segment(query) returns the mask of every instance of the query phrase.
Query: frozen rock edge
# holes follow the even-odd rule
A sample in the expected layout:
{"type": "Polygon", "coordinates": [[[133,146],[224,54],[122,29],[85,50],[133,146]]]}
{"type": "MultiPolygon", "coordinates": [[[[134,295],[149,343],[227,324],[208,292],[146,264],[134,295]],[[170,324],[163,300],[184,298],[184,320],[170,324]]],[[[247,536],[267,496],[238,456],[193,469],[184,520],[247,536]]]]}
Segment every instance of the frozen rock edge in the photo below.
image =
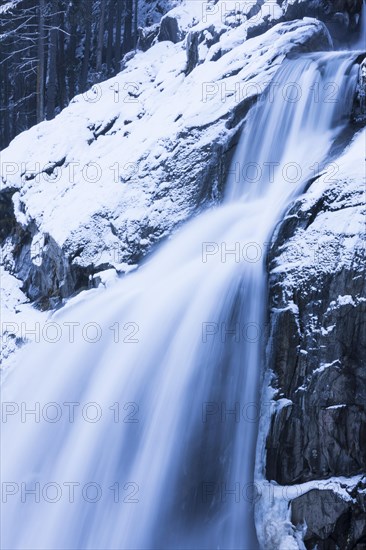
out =
{"type": "Polygon", "coordinates": [[[258,457],[264,458],[265,479],[257,509],[259,531],[263,548],[362,548],[366,537],[366,375],[365,198],[366,183],[364,166],[366,131],[361,129],[341,156],[334,158],[322,175],[313,182],[308,191],[293,204],[275,233],[269,258],[270,298],[268,357],[263,400],[262,427],[258,444],[258,457]]]}

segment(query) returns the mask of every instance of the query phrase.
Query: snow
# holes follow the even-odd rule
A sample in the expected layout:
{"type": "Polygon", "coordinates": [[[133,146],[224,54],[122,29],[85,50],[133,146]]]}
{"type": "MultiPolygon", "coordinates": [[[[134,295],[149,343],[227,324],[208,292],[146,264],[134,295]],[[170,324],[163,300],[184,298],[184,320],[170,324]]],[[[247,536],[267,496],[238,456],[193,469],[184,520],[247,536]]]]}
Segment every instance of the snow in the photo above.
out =
{"type": "MultiPolygon", "coordinates": [[[[206,168],[202,164],[202,150],[213,143],[228,139],[232,131],[227,126],[228,117],[247,99],[264,90],[287,53],[317,34],[325,32],[323,25],[315,20],[280,23],[263,35],[246,41],[239,37],[241,30],[227,28],[223,54],[217,62],[210,61],[210,49],[205,61],[186,76],[186,52],[184,43],[159,42],[145,53],[139,52],[127,62],[124,70],[114,78],[95,86],[93,90],[78,96],[53,120],[42,123],[18,136],[2,154],[2,187],[19,190],[13,197],[17,221],[24,227],[35,221],[39,234],[38,243],[46,233],[81,266],[99,266],[107,264],[116,268],[118,263],[125,262],[137,251],[146,252],[158,238],[162,238],[194,212],[200,190],[198,186],[206,168]],[[178,188],[172,180],[177,173],[182,184],[178,188]]],[[[190,15],[197,17],[197,10],[190,15]]]]}
{"type": "Polygon", "coordinates": [[[275,410],[278,411],[279,411],[284,408],[292,405],[294,403],[290,400],[285,398],[282,398],[275,401],[275,410]]]}
{"type": "MultiPolygon", "coordinates": [[[[82,302],[88,301],[94,296],[115,285],[119,280],[119,273],[127,274],[135,270],[136,266],[121,264],[118,272],[114,269],[106,270],[95,274],[92,279],[95,287],[81,292],[74,297],[67,300],[61,309],[52,311],[42,312],[35,308],[21,290],[22,283],[2,267],[0,267],[0,284],[1,306],[0,314],[1,326],[0,338],[1,362],[1,376],[6,376],[9,369],[16,365],[19,351],[25,344],[42,341],[42,338],[47,338],[47,333],[44,328],[47,322],[58,323],[59,316],[66,310],[72,309],[82,302]]],[[[61,329],[67,328],[60,325],[61,329]]]]}
{"type": "Polygon", "coordinates": [[[1,6],[0,7],[0,15],[3,14],[5,14],[15,8],[16,8],[17,4],[18,4],[23,0],[10,0],[1,6]]]}
{"type": "Polygon", "coordinates": [[[0,267],[0,274],[1,296],[1,303],[3,310],[1,311],[14,311],[18,305],[23,304],[29,301],[26,297],[21,290],[22,282],[12,275],[1,266],[0,267]]]}
{"type": "Polygon", "coordinates": [[[274,20],[278,20],[283,14],[282,10],[275,0],[267,0],[263,5],[261,9],[264,18],[266,16],[270,17],[270,19],[274,20]]]}
{"type": "Polygon", "coordinates": [[[166,13],[177,6],[185,1],[185,0],[139,0],[138,11],[139,26],[142,27],[150,26],[156,23],[160,22],[162,14],[166,13]]]}
{"type": "Polygon", "coordinates": [[[333,324],[326,328],[322,327],[321,328],[321,332],[323,336],[325,336],[332,332],[336,326],[337,325],[333,324]]]}
{"type": "Polygon", "coordinates": [[[339,296],[336,302],[334,301],[330,302],[329,307],[330,305],[330,309],[332,309],[336,307],[346,305],[350,305],[354,306],[355,304],[353,297],[350,295],[346,295],[342,296],[339,296]]]}
{"type": "Polygon", "coordinates": [[[33,308],[28,299],[21,290],[22,282],[0,266],[0,294],[1,298],[0,305],[0,318],[1,322],[0,337],[1,365],[2,369],[6,370],[16,362],[16,354],[21,346],[25,343],[31,341],[34,337],[26,329],[38,322],[42,322],[46,318],[46,314],[40,312],[33,308]]]}
{"type": "Polygon", "coordinates": [[[176,19],[179,27],[180,31],[185,33],[192,27],[199,22],[205,9],[205,5],[209,3],[205,2],[201,2],[196,0],[185,0],[182,4],[168,12],[167,16],[176,19]]]}
{"type": "MultiPolygon", "coordinates": [[[[304,196],[298,200],[302,213],[308,213],[325,195],[329,204],[322,208],[317,214],[314,220],[304,229],[300,226],[286,243],[276,261],[273,273],[286,273],[285,285],[292,289],[300,286],[309,275],[309,271],[315,273],[333,273],[341,270],[346,266],[354,265],[355,251],[359,251],[361,257],[365,249],[363,238],[365,225],[365,216],[364,195],[366,178],[361,159],[365,157],[366,129],[359,131],[341,156],[335,160],[332,164],[311,186],[304,196]],[[292,262],[288,262],[290,250],[300,251],[297,255],[291,257],[292,262]],[[337,172],[334,176],[334,163],[337,167],[337,172]]],[[[352,304],[352,297],[340,297],[339,305],[352,304]]]]}
{"type": "Polygon", "coordinates": [[[256,522],[263,527],[258,533],[261,545],[265,548],[272,548],[278,550],[288,550],[293,548],[296,550],[305,550],[305,546],[302,540],[301,531],[295,529],[291,522],[291,510],[290,501],[312,490],[331,490],[345,501],[352,503],[353,499],[350,493],[355,486],[366,477],[362,474],[350,477],[334,477],[324,480],[315,480],[300,484],[286,486],[260,479],[256,480],[257,492],[260,497],[258,500],[256,508],[256,522]]]}

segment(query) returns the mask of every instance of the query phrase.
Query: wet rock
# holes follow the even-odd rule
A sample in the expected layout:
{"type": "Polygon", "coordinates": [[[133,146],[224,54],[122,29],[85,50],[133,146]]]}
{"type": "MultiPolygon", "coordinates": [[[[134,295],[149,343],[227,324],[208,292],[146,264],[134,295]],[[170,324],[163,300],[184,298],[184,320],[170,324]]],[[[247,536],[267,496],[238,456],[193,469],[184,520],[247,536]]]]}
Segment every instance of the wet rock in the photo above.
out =
{"type": "Polygon", "coordinates": [[[366,57],[360,64],[358,85],[357,90],[353,112],[353,118],[356,123],[365,124],[366,122],[366,57]]]}
{"type": "Polygon", "coordinates": [[[150,27],[144,28],[139,28],[138,31],[139,35],[138,42],[138,48],[143,51],[147,51],[153,44],[155,40],[158,36],[160,31],[160,25],[157,24],[150,27]]]}
{"type": "MultiPolygon", "coordinates": [[[[266,477],[282,485],[291,485],[325,479],[345,479],[366,472],[366,286],[364,232],[364,191],[365,179],[361,160],[364,155],[365,131],[359,133],[343,157],[334,160],[338,175],[329,181],[326,174],[314,181],[306,195],[295,202],[278,228],[269,258],[271,315],[270,320],[269,366],[273,371],[272,387],[276,392],[275,400],[284,399],[288,401],[287,407],[279,407],[272,416],[267,439],[266,477]]],[[[366,518],[364,506],[364,487],[359,486],[345,503],[339,496],[323,491],[313,491],[294,500],[293,521],[299,524],[305,521],[307,526],[306,548],[331,549],[356,548],[366,533],[366,518]]]]}
{"type": "Polygon", "coordinates": [[[292,503],[292,515],[291,520],[296,525],[306,523],[306,531],[305,540],[315,537],[322,540],[326,539],[332,532],[338,519],[349,508],[350,504],[331,490],[310,490],[310,491],[303,495],[295,499],[292,503]]]}
{"type": "Polygon", "coordinates": [[[347,491],[342,495],[330,489],[314,489],[293,500],[291,507],[291,521],[296,526],[305,525],[304,541],[307,548],[322,550],[348,550],[355,549],[360,550],[365,547],[366,539],[366,500],[365,493],[366,481],[360,481],[351,491],[347,491]]]}
{"type": "MultiPolygon", "coordinates": [[[[186,74],[188,74],[199,64],[205,61],[205,54],[209,51],[211,47],[218,43],[221,35],[225,33],[225,29],[215,27],[215,25],[209,25],[205,29],[193,30],[189,32],[186,38],[185,47],[187,55],[187,61],[186,74]]],[[[214,60],[219,59],[220,55],[218,55],[214,60]]]]}
{"type": "Polygon", "coordinates": [[[184,38],[185,34],[180,28],[178,22],[177,18],[173,17],[167,14],[161,21],[160,30],[158,36],[158,40],[161,41],[168,40],[174,43],[180,42],[184,38]]]}
{"type": "Polygon", "coordinates": [[[158,36],[158,41],[170,41],[175,44],[182,41],[186,36],[190,28],[194,26],[199,20],[202,15],[203,9],[203,4],[200,2],[191,2],[189,1],[170,11],[161,19],[160,26],[160,30],[158,36]]]}

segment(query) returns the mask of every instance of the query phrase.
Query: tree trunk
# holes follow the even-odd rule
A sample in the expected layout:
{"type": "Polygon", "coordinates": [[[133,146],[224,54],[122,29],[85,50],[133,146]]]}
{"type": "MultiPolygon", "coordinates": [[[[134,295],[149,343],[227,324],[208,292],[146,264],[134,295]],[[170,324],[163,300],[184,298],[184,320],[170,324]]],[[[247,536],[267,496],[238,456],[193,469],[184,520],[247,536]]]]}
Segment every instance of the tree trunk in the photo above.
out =
{"type": "Polygon", "coordinates": [[[135,50],[137,49],[138,39],[138,0],[134,0],[134,42],[134,46],[135,50]]]}
{"type": "Polygon", "coordinates": [[[65,30],[65,15],[62,10],[61,3],[59,7],[60,13],[60,26],[61,32],[58,33],[57,63],[58,69],[58,76],[59,98],[59,104],[61,109],[65,107],[67,102],[66,93],[66,81],[65,58],[65,34],[61,31],[65,30]]]}
{"type": "Polygon", "coordinates": [[[99,26],[98,39],[97,47],[96,62],[96,71],[101,73],[103,57],[104,33],[104,28],[105,12],[106,0],[101,0],[101,9],[99,26]]]}
{"type": "Polygon", "coordinates": [[[89,69],[90,61],[91,41],[92,31],[92,12],[93,4],[92,0],[86,0],[85,7],[85,41],[84,54],[81,74],[80,87],[80,91],[82,92],[86,91],[87,87],[89,69]]]}
{"type": "Polygon", "coordinates": [[[67,67],[69,78],[68,77],[69,91],[69,99],[71,99],[75,96],[76,92],[76,84],[75,65],[76,61],[77,33],[77,26],[76,7],[73,0],[71,0],[70,5],[70,12],[69,16],[70,20],[70,26],[69,30],[70,36],[67,53],[67,67]]]}
{"type": "Polygon", "coordinates": [[[58,0],[52,0],[51,5],[51,27],[49,35],[48,62],[47,94],[47,119],[49,120],[53,119],[55,115],[56,99],[57,71],[56,73],[57,49],[58,28],[57,28],[59,20],[58,15],[58,0]]]}
{"type": "Polygon", "coordinates": [[[108,39],[107,44],[106,59],[107,71],[108,75],[111,74],[112,64],[113,45],[114,29],[114,20],[115,4],[115,0],[109,0],[108,28],[108,39]]]}
{"type": "Polygon", "coordinates": [[[121,50],[122,27],[122,4],[121,0],[117,0],[116,23],[115,49],[114,58],[115,56],[115,68],[116,72],[120,72],[121,50]]]}
{"type": "Polygon", "coordinates": [[[37,122],[40,122],[44,120],[44,91],[45,69],[45,39],[44,34],[45,0],[39,0],[38,9],[38,55],[37,78],[37,122]]]}
{"type": "Polygon", "coordinates": [[[125,6],[126,4],[125,13],[124,33],[123,48],[123,53],[127,53],[133,49],[132,36],[133,4],[133,0],[125,0],[125,6]]]}
{"type": "Polygon", "coordinates": [[[9,100],[9,81],[7,71],[8,73],[8,65],[6,61],[0,67],[0,80],[1,84],[0,97],[0,130],[1,134],[0,139],[0,149],[7,146],[10,141],[10,123],[9,108],[8,104],[9,100]]]}

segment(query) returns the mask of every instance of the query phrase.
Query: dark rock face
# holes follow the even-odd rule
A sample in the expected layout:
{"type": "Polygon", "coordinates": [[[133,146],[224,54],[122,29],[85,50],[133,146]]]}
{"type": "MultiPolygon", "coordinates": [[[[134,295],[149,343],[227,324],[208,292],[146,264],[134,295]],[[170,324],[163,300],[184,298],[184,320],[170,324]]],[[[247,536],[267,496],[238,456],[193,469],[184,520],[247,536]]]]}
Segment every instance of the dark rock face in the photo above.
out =
{"type": "Polygon", "coordinates": [[[168,40],[174,43],[178,43],[180,41],[184,38],[184,34],[182,34],[179,27],[178,22],[176,18],[169,15],[167,15],[161,20],[160,31],[158,37],[158,41],[163,41],[168,40]]]}
{"type": "Polygon", "coordinates": [[[290,20],[305,17],[314,17],[325,22],[328,26],[332,34],[336,40],[347,39],[347,34],[356,32],[359,28],[359,19],[358,15],[362,7],[362,0],[299,0],[294,2],[293,0],[285,0],[282,4],[285,19],[290,20]]]}
{"type": "MultiPolygon", "coordinates": [[[[281,0],[277,2],[281,6],[283,14],[277,20],[277,22],[287,21],[307,17],[312,17],[324,22],[328,28],[336,45],[343,45],[355,39],[360,30],[360,19],[359,15],[362,7],[362,0],[340,0],[336,1],[328,0],[281,0]]],[[[266,13],[263,18],[256,24],[249,27],[247,37],[249,38],[260,35],[268,30],[273,23],[266,13]]]]}
{"type": "Polygon", "coordinates": [[[366,59],[363,59],[360,65],[358,86],[357,87],[357,93],[355,101],[353,113],[353,117],[356,123],[366,123],[366,59]]]}
{"type": "MultiPolygon", "coordinates": [[[[300,198],[291,208],[277,231],[269,259],[270,277],[270,320],[269,367],[273,372],[272,386],[276,391],[276,399],[287,398],[286,405],[273,414],[267,439],[266,478],[282,485],[293,485],[316,480],[349,478],[366,473],[366,293],[364,229],[364,171],[353,177],[348,176],[352,159],[347,166],[337,159],[339,174],[318,193],[310,189],[310,199],[300,198]]],[[[366,538],[366,516],[364,484],[354,486],[344,481],[345,489],[353,498],[347,498],[332,490],[312,490],[292,501],[292,521],[296,526],[306,522],[305,540],[307,548],[328,549],[363,548],[366,538]]],[[[320,189],[325,176],[312,184],[320,189]]],[[[364,141],[358,144],[362,152],[364,141]]]]}
{"type": "MultiPolygon", "coordinates": [[[[366,470],[366,448],[362,445],[366,438],[366,363],[364,359],[366,350],[366,302],[360,301],[354,304],[337,305],[332,309],[331,303],[336,301],[339,295],[365,296],[365,284],[360,275],[360,268],[308,281],[310,285],[295,292],[294,301],[299,310],[283,309],[273,314],[273,348],[272,361],[278,377],[278,387],[293,404],[282,409],[273,420],[272,433],[277,433],[273,447],[268,448],[268,476],[282,484],[302,483],[311,479],[320,479],[335,475],[352,475],[366,470]]],[[[283,302],[276,300],[275,306],[284,306],[283,302]]]]}
{"type": "Polygon", "coordinates": [[[157,24],[147,28],[139,28],[138,31],[139,35],[138,44],[138,48],[143,51],[147,51],[153,44],[154,40],[158,37],[160,30],[160,26],[157,24]]]}
{"type": "Polygon", "coordinates": [[[41,250],[33,243],[33,238],[37,233],[37,228],[34,223],[29,225],[26,229],[16,224],[16,220],[10,209],[6,211],[8,216],[2,220],[2,226],[8,228],[8,232],[5,238],[0,239],[0,244],[4,250],[13,250],[9,257],[6,252],[2,254],[2,263],[9,272],[17,274],[17,278],[22,281],[22,290],[31,301],[41,310],[53,309],[58,306],[62,298],[71,296],[76,288],[80,291],[89,287],[89,272],[68,261],[60,247],[50,235],[45,234],[41,250]]]}
{"type": "Polygon", "coordinates": [[[349,550],[353,549],[362,550],[366,544],[365,522],[366,518],[366,499],[364,491],[366,486],[366,481],[361,481],[354,489],[348,493],[346,498],[341,497],[331,490],[326,489],[318,490],[312,490],[294,500],[292,504],[292,513],[291,520],[296,525],[306,524],[307,530],[304,540],[307,547],[320,550],[349,550]]]}

